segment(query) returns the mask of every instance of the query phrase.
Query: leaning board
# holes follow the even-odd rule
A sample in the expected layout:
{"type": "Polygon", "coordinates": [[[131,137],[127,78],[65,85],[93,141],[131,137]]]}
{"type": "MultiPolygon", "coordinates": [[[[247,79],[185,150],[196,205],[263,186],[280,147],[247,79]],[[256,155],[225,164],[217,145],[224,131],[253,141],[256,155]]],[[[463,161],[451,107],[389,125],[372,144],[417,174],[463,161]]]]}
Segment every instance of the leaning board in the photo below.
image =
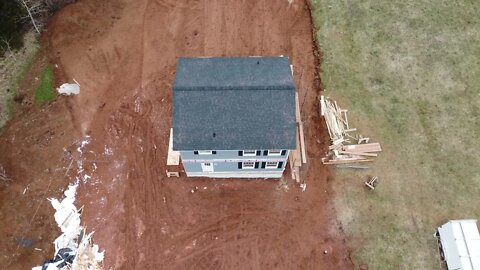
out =
{"type": "Polygon", "coordinates": [[[171,128],[170,131],[169,143],[168,150],[167,162],[167,166],[174,165],[179,165],[180,157],[180,152],[178,151],[173,151],[173,128],[171,128]]]}

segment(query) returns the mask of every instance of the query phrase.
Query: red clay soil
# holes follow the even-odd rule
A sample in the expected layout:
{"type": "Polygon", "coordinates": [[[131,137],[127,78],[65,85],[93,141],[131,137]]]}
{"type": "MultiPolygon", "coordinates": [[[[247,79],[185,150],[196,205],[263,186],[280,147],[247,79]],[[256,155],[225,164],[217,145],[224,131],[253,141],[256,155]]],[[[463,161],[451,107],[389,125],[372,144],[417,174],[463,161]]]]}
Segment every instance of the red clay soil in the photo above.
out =
{"type": "Polygon", "coordinates": [[[0,139],[1,162],[13,182],[1,190],[0,205],[0,265],[8,269],[26,269],[52,257],[53,250],[52,242],[59,233],[54,224],[53,211],[44,197],[59,196],[67,184],[79,180],[78,205],[85,205],[82,219],[88,230],[95,231],[94,241],[106,250],[105,269],[353,269],[343,234],[335,218],[328,169],[319,162],[325,151],[328,141],[319,113],[318,102],[320,83],[317,76],[311,20],[307,4],[301,1],[223,1],[134,0],[112,1],[83,0],[62,9],[51,21],[45,39],[49,62],[56,65],[57,84],[75,78],[81,85],[81,94],[71,97],[59,97],[50,106],[25,108],[6,128],[0,139]],[[171,91],[177,56],[246,56],[250,55],[288,55],[294,67],[294,74],[299,93],[308,150],[308,163],[302,169],[302,177],[308,184],[304,193],[286,175],[289,191],[277,189],[278,182],[273,180],[224,180],[169,178],[165,176],[165,168],[169,129],[171,125],[171,91]]]}

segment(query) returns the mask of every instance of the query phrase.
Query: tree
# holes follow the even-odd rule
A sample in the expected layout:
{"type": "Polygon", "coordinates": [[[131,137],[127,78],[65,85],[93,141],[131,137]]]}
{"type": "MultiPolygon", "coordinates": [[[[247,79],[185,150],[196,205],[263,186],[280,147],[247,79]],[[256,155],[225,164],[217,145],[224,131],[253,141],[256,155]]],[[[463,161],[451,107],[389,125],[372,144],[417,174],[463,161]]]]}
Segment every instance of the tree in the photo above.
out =
{"type": "Polygon", "coordinates": [[[42,26],[40,19],[46,16],[48,12],[48,10],[44,1],[42,0],[17,0],[23,7],[27,13],[29,18],[37,33],[40,33],[42,26]]]}
{"type": "Polygon", "coordinates": [[[22,27],[21,20],[25,13],[21,6],[20,6],[18,2],[9,0],[0,0],[0,40],[3,40],[0,44],[0,57],[8,49],[16,49],[20,48],[23,44],[23,31],[22,27]]]}

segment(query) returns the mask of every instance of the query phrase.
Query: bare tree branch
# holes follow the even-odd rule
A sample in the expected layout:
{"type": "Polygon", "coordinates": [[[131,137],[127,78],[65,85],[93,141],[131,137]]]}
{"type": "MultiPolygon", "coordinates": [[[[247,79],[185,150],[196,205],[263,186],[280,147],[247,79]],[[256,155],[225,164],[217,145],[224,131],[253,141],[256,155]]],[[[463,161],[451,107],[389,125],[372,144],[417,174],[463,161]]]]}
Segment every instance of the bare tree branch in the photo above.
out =
{"type": "Polygon", "coordinates": [[[26,0],[18,0],[24,7],[29,15],[29,16],[34,27],[36,31],[36,32],[40,34],[40,31],[38,27],[35,19],[33,15],[32,14],[31,9],[27,4],[26,0]]]}
{"type": "Polygon", "coordinates": [[[7,38],[2,38],[1,41],[6,45],[0,45],[0,46],[4,52],[4,57],[7,58],[12,58],[16,61],[15,53],[13,51],[10,45],[11,39],[9,40],[5,39],[7,38]]]}

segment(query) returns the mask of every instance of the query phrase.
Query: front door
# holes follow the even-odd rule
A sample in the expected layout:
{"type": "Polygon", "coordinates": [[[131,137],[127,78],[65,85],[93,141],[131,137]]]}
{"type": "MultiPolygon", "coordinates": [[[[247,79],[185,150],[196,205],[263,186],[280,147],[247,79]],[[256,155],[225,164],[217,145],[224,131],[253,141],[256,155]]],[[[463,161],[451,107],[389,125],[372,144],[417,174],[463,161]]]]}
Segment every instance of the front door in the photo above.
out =
{"type": "Polygon", "coordinates": [[[213,163],[201,163],[203,173],[204,172],[214,172],[213,163]]]}

